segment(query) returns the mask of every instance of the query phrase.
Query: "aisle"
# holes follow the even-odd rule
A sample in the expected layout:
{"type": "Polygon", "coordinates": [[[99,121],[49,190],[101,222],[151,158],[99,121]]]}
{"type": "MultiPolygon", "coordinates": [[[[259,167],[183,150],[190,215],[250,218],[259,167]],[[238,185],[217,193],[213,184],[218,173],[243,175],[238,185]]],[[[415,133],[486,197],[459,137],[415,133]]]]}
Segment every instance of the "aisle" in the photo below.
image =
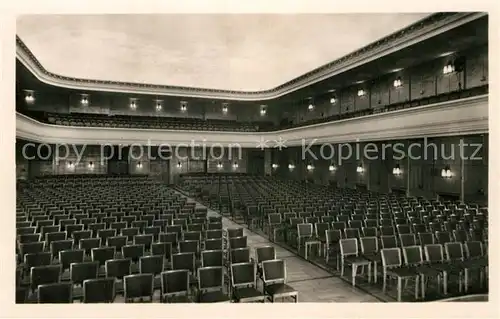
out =
{"type": "MultiPolygon", "coordinates": [[[[253,256],[256,247],[263,246],[274,246],[277,254],[277,258],[284,259],[286,263],[288,284],[299,291],[299,302],[380,302],[378,299],[351,286],[344,281],[319,267],[314,265],[293,253],[279,246],[274,244],[264,237],[244,228],[244,234],[248,239],[248,245],[251,249],[251,255],[253,256]]],[[[225,228],[243,227],[224,217],[222,219],[224,229],[225,228]]],[[[217,212],[208,208],[208,216],[221,216],[217,212]]],[[[206,207],[191,198],[179,193],[190,201],[195,202],[197,206],[206,207]]]]}

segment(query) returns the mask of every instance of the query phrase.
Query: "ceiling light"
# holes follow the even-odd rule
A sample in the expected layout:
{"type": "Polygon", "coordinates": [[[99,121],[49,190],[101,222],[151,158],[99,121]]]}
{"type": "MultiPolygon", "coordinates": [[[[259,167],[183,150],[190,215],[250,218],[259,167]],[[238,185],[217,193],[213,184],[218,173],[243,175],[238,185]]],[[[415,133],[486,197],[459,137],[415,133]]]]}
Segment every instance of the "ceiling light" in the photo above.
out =
{"type": "Polygon", "coordinates": [[[272,168],[274,169],[278,168],[278,164],[274,164],[276,163],[272,164],[272,168]]]}
{"type": "Polygon", "coordinates": [[[363,89],[359,89],[357,95],[360,97],[365,95],[365,91],[363,89]]]}
{"type": "Polygon", "coordinates": [[[455,71],[454,65],[450,62],[448,62],[443,68],[443,74],[449,74],[455,71]]]}
{"type": "Polygon", "coordinates": [[[238,168],[238,166],[239,166],[237,162],[234,162],[233,167],[234,168],[238,168]]]}
{"type": "Polygon", "coordinates": [[[262,116],[266,115],[266,111],[267,113],[266,109],[267,109],[266,105],[261,105],[260,114],[262,116]]]}
{"type": "Polygon", "coordinates": [[[310,164],[308,165],[307,166],[307,170],[310,171],[314,169],[314,166],[310,164]]]}
{"type": "Polygon", "coordinates": [[[337,168],[333,165],[330,165],[329,167],[329,171],[335,171],[336,169],[337,168]]]}
{"type": "Polygon", "coordinates": [[[336,98],[335,97],[331,97],[330,102],[331,104],[335,104],[336,102],[336,98]]]}
{"type": "Polygon", "coordinates": [[[450,167],[448,166],[444,168],[443,168],[441,172],[441,176],[444,178],[450,178],[452,177],[452,173],[450,167]]]}
{"type": "Polygon", "coordinates": [[[184,101],[181,101],[180,104],[180,108],[181,112],[183,112],[187,111],[188,102],[184,101]]]}
{"type": "Polygon", "coordinates": [[[292,170],[295,168],[295,165],[291,164],[289,164],[288,167],[291,171],[292,170]]]}
{"type": "Polygon", "coordinates": [[[156,107],[156,111],[161,111],[162,107],[161,103],[159,102],[157,102],[156,107]]]}
{"type": "Polygon", "coordinates": [[[219,167],[219,169],[223,167],[222,163],[220,162],[218,162],[217,167],[218,169],[219,167]]]}
{"type": "Polygon", "coordinates": [[[313,104],[309,104],[308,106],[308,110],[310,111],[314,109],[314,105],[313,104]]]}
{"type": "Polygon", "coordinates": [[[362,164],[358,165],[356,171],[359,173],[363,173],[364,171],[364,169],[362,165],[360,165],[362,164]]]}
{"type": "Polygon", "coordinates": [[[30,90],[25,90],[25,99],[26,103],[30,104],[34,103],[35,100],[34,95],[34,91],[30,90]]]}
{"type": "Polygon", "coordinates": [[[181,168],[182,166],[181,162],[178,162],[177,164],[177,168],[181,168]]]}
{"type": "Polygon", "coordinates": [[[227,106],[223,106],[222,111],[223,113],[227,113],[228,111],[228,110],[227,106]]]}
{"type": "Polygon", "coordinates": [[[95,168],[94,167],[94,163],[93,162],[89,162],[88,167],[91,169],[95,168]]]}
{"type": "Polygon", "coordinates": [[[138,162],[137,165],[138,168],[142,168],[142,163],[140,162],[138,162]]]}
{"type": "Polygon", "coordinates": [[[82,105],[88,105],[88,95],[82,95],[81,102],[82,105]]]}
{"type": "Polygon", "coordinates": [[[393,168],[393,175],[397,176],[401,175],[402,172],[400,167],[401,166],[397,165],[393,168]]]}
{"type": "Polygon", "coordinates": [[[398,88],[402,86],[402,82],[400,77],[398,77],[398,78],[394,80],[393,85],[396,88],[398,88]]]}
{"type": "Polygon", "coordinates": [[[131,109],[135,110],[137,108],[137,104],[136,99],[130,99],[130,103],[129,105],[131,109]]]}

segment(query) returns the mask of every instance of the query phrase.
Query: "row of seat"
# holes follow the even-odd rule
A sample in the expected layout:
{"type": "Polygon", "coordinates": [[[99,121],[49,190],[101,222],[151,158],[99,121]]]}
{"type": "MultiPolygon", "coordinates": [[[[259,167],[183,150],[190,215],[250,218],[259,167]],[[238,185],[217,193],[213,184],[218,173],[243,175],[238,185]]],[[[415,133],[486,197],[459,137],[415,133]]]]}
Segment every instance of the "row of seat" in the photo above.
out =
{"type": "Polygon", "coordinates": [[[66,302],[76,299],[85,302],[112,302],[116,294],[123,294],[126,302],[139,298],[151,300],[153,290],[160,289],[163,302],[197,301],[201,302],[242,301],[264,301],[267,297],[273,301],[276,297],[291,296],[297,298],[298,293],[286,284],[285,262],[276,259],[274,251],[264,258],[262,247],[256,251],[257,261],[250,258],[250,251],[242,228],[223,230],[221,217],[207,216],[207,210],[152,182],[137,186],[133,191],[124,181],[117,182],[114,190],[97,178],[84,179],[76,177],[78,186],[69,178],[50,178],[56,185],[59,179],[64,186],[47,188],[47,183],[41,179],[22,188],[18,197],[16,250],[19,254],[17,272],[19,297],[17,301],[66,302]],[[90,202],[94,194],[100,192],[104,201],[98,204],[90,202]],[[256,276],[259,272],[264,284],[262,290],[257,290],[256,276]],[[131,194],[136,191],[148,198],[157,198],[151,203],[131,194]],[[127,195],[130,205],[122,205],[120,193],[127,195]],[[70,196],[64,201],[65,196],[77,192],[80,196],[70,196]],[[222,275],[224,285],[218,283],[222,275]],[[86,184],[95,188],[80,187],[86,184]],[[151,277],[154,283],[151,291],[151,277]],[[181,279],[187,275],[188,280],[181,279]]]}
{"type": "MultiPolygon", "coordinates": [[[[401,250],[407,247],[418,246],[423,250],[429,245],[456,245],[465,245],[469,242],[475,243],[476,249],[471,258],[464,248],[461,255],[455,255],[449,259],[444,257],[435,261],[450,263],[456,259],[476,258],[485,255],[483,248],[477,250],[477,243],[487,246],[488,222],[488,209],[472,203],[444,202],[415,197],[411,198],[393,194],[377,194],[359,190],[339,189],[294,181],[286,181],[268,177],[238,176],[185,176],[178,188],[192,195],[213,208],[217,209],[239,222],[245,223],[256,231],[261,231],[269,237],[271,241],[282,242],[307,258],[309,250],[316,247],[319,254],[325,257],[318,261],[328,266],[333,258],[339,263],[343,260],[340,241],[358,240],[357,250],[348,254],[363,250],[359,246],[362,238],[370,238],[384,249],[396,248],[401,250]]],[[[487,274],[487,266],[481,268],[487,274]]],[[[376,255],[381,258],[380,249],[376,255]]],[[[439,277],[438,282],[444,281],[439,277]]]]}

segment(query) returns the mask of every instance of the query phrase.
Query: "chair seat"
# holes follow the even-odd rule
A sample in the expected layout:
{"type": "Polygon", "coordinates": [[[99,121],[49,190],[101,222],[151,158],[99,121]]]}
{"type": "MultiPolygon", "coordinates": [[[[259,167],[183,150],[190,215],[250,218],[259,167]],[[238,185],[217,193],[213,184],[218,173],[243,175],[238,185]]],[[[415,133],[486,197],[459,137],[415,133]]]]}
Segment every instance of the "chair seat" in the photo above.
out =
{"type": "Polygon", "coordinates": [[[415,271],[420,274],[426,276],[431,277],[435,277],[439,275],[440,273],[441,272],[429,266],[425,265],[421,265],[416,267],[415,266],[415,271]]]}
{"type": "Polygon", "coordinates": [[[488,260],[484,258],[480,258],[482,259],[472,259],[464,261],[464,267],[468,269],[474,269],[483,268],[488,266],[488,260]]]}
{"type": "Polygon", "coordinates": [[[364,257],[356,256],[347,256],[349,257],[344,257],[344,262],[355,265],[365,265],[370,264],[370,260],[365,259],[364,257]]]}
{"type": "Polygon", "coordinates": [[[265,297],[260,291],[253,287],[244,287],[240,288],[235,288],[233,291],[234,298],[240,302],[245,301],[247,302],[264,300],[266,298],[265,297]]]}
{"type": "Polygon", "coordinates": [[[228,296],[221,291],[212,291],[214,292],[209,292],[201,293],[199,298],[199,302],[202,303],[208,303],[225,302],[229,302],[230,300],[228,296]]]}
{"type": "Polygon", "coordinates": [[[381,258],[380,254],[376,253],[372,253],[368,254],[364,254],[362,257],[371,262],[381,262],[381,258]]]}
{"type": "Polygon", "coordinates": [[[180,296],[175,296],[167,297],[167,300],[165,300],[169,303],[192,303],[192,301],[189,296],[185,295],[178,295],[180,296]]]}
{"type": "Polygon", "coordinates": [[[286,284],[281,283],[279,284],[273,284],[265,286],[265,291],[268,295],[273,296],[282,296],[298,294],[296,290],[290,286],[286,284]]]}
{"type": "Polygon", "coordinates": [[[462,269],[457,267],[452,264],[446,263],[434,263],[436,264],[431,264],[430,267],[431,267],[442,272],[452,273],[455,274],[460,272],[463,268],[462,269]]]}
{"type": "Polygon", "coordinates": [[[392,275],[403,278],[412,277],[417,275],[417,273],[414,269],[407,267],[399,267],[395,268],[387,269],[387,274],[392,275]]]}

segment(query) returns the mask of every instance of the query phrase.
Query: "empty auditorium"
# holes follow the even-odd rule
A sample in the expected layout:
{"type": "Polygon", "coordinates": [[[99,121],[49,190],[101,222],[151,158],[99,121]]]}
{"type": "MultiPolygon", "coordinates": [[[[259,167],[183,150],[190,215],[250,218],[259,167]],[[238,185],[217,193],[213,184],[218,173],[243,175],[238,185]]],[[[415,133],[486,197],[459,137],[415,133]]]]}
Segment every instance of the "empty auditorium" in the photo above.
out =
{"type": "Polygon", "coordinates": [[[382,303],[487,302],[489,297],[488,222],[489,129],[488,12],[460,12],[420,13],[222,14],[27,14],[17,16],[15,44],[15,160],[16,169],[15,304],[110,303],[382,303]]]}

